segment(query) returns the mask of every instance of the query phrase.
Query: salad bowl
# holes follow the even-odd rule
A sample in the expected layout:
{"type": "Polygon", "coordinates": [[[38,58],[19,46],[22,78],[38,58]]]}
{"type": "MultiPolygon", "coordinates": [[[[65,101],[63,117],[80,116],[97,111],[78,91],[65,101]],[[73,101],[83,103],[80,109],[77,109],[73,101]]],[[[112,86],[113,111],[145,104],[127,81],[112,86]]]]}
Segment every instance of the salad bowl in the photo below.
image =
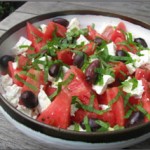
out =
{"type": "MultiPolygon", "coordinates": [[[[0,105],[1,103],[0,109],[6,118],[20,130],[25,134],[35,139],[61,149],[96,149],[119,148],[123,148],[143,141],[150,137],[150,122],[143,123],[136,126],[119,130],[112,131],[94,132],[80,132],[69,130],[64,129],[48,125],[38,121],[26,115],[18,110],[4,98],[3,93],[5,92],[0,82],[0,105]]],[[[24,21],[16,25],[7,31],[0,39],[0,57],[4,55],[14,55],[12,50],[12,48],[21,36],[27,37],[26,28],[26,23],[29,22],[36,26],[40,26],[42,24],[46,24],[54,18],[63,18],[69,20],[73,18],[79,18],[80,22],[83,27],[93,23],[97,26],[101,27],[100,30],[102,31],[107,25],[111,25],[116,26],[120,22],[125,22],[127,29],[135,35],[139,36],[147,40],[148,47],[150,47],[150,38],[149,40],[150,32],[150,25],[141,21],[125,16],[113,13],[108,12],[96,11],[86,11],[72,10],[70,11],[65,11],[49,13],[37,16],[30,19],[24,21]]]]}

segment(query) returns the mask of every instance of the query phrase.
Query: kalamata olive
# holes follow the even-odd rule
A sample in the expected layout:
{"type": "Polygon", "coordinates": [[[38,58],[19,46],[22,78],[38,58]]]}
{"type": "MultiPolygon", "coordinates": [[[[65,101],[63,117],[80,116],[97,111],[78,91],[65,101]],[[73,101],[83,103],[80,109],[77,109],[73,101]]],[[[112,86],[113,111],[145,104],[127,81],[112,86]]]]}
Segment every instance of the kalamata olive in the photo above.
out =
{"type": "Polygon", "coordinates": [[[141,38],[136,38],[135,37],[134,42],[140,44],[145,48],[149,47],[148,46],[145,40],[141,38]]]}
{"type": "Polygon", "coordinates": [[[63,18],[54,18],[53,21],[54,22],[59,24],[65,27],[67,27],[69,24],[68,20],[67,20],[63,18]]]}
{"type": "Polygon", "coordinates": [[[133,112],[131,116],[129,118],[125,126],[127,128],[134,126],[135,126],[144,122],[144,114],[142,112],[138,111],[134,112],[133,112]]]}
{"type": "Polygon", "coordinates": [[[28,108],[35,108],[38,104],[38,99],[32,91],[24,91],[21,95],[21,97],[20,98],[24,105],[28,108]]]}
{"type": "Polygon", "coordinates": [[[100,61],[98,60],[94,60],[88,67],[85,72],[86,80],[87,82],[91,83],[91,84],[96,82],[98,74],[95,72],[95,69],[99,67],[100,65],[100,61]]]}
{"type": "Polygon", "coordinates": [[[60,64],[52,64],[54,65],[50,66],[49,71],[49,75],[53,77],[56,77],[58,75],[60,68],[60,64]]]}
{"type": "Polygon", "coordinates": [[[84,60],[84,54],[76,54],[74,57],[73,64],[79,68],[81,68],[83,66],[84,60]]]}
{"type": "MultiPolygon", "coordinates": [[[[88,119],[88,123],[91,129],[91,131],[95,132],[96,131],[101,127],[100,125],[96,123],[96,119],[90,118],[88,119]]],[[[86,127],[83,121],[80,123],[80,124],[83,129],[86,129],[86,127]]]]}
{"type": "Polygon", "coordinates": [[[99,46],[102,44],[103,40],[102,38],[98,37],[97,36],[94,40],[95,43],[99,46]]]}
{"type": "Polygon", "coordinates": [[[126,52],[123,50],[117,50],[116,53],[117,56],[127,56],[126,52]]]}
{"type": "Polygon", "coordinates": [[[3,68],[7,68],[8,67],[8,63],[9,61],[13,61],[14,63],[14,57],[9,55],[5,55],[1,57],[0,60],[0,66],[3,68]]]}

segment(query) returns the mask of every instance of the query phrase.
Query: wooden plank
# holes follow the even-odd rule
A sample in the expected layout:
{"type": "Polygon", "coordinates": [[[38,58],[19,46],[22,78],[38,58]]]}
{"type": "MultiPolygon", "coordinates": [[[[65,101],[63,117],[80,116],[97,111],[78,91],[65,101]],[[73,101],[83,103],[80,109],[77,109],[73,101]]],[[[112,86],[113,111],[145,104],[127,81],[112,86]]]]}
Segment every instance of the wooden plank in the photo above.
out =
{"type": "Polygon", "coordinates": [[[4,30],[0,30],[0,37],[6,32],[4,30]]]}
{"type": "Polygon", "coordinates": [[[34,14],[39,15],[37,14],[42,14],[50,12],[58,11],[63,10],[71,10],[75,9],[80,10],[87,10],[91,9],[94,10],[111,11],[115,13],[119,13],[123,15],[126,15],[130,17],[133,17],[140,20],[150,23],[150,13],[149,15],[150,2],[142,2],[144,1],[132,2],[125,1],[119,2],[111,2],[113,1],[107,2],[85,2],[81,1],[83,2],[68,2],[70,3],[62,2],[29,2],[27,3],[17,10],[18,12],[22,12],[34,14]]]}
{"type": "Polygon", "coordinates": [[[140,2],[133,2],[135,1],[128,2],[124,1],[120,2],[116,2],[110,1],[109,3],[107,2],[95,2],[97,3],[89,2],[86,3],[82,2],[78,3],[74,2],[69,2],[76,5],[81,5],[79,6],[84,5],[85,7],[87,6],[91,6],[93,8],[99,8],[99,10],[111,11],[122,14],[123,15],[135,18],[136,19],[137,19],[148,22],[149,24],[150,22],[150,15],[149,11],[150,7],[150,1],[148,2],[138,1],[140,2]]]}
{"type": "Polygon", "coordinates": [[[15,25],[27,19],[36,16],[33,14],[28,14],[19,12],[15,12],[13,13],[9,16],[0,22],[0,29],[4,30],[8,30],[9,29],[15,25]]]}
{"type": "MultiPolygon", "coordinates": [[[[80,1],[79,4],[79,5],[63,2],[37,2],[39,3],[35,2],[29,2],[27,3],[20,8],[16,10],[18,11],[16,12],[22,12],[34,14],[39,15],[37,14],[42,14],[50,12],[60,11],[65,10],[77,10],[75,9],[82,10],[88,10],[93,7],[89,6],[91,5],[85,7],[84,5],[80,5],[80,1]]],[[[94,8],[97,10],[98,10],[98,8],[94,8]]]]}
{"type": "MultiPolygon", "coordinates": [[[[34,140],[22,133],[17,129],[12,124],[6,120],[6,119],[2,114],[0,111],[0,122],[1,120],[0,127],[0,148],[1,150],[4,149],[4,150],[7,149],[11,149],[15,150],[20,149],[25,150],[23,149],[27,150],[36,149],[34,150],[41,149],[43,150],[48,148],[48,145],[44,144],[40,142],[40,145],[38,141],[34,140]]],[[[48,150],[56,150],[56,148],[50,147],[53,148],[48,150]]]]}

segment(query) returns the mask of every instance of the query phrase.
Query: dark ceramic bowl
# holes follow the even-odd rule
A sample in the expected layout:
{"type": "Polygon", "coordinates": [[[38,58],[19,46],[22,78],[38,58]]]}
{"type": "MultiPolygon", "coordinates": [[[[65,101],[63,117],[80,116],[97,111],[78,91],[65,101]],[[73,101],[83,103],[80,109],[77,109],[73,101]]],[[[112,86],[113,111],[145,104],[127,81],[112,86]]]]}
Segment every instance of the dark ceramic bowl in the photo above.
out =
{"type": "MultiPolygon", "coordinates": [[[[33,119],[25,115],[17,110],[0,94],[0,105],[1,105],[0,109],[5,116],[10,121],[18,128],[23,132],[29,136],[37,139],[43,142],[43,141],[54,146],[66,149],[94,149],[115,148],[119,148],[128,146],[142,141],[150,137],[150,123],[145,123],[131,128],[109,132],[101,132],[103,133],[97,132],[92,133],[82,132],[78,132],[67,130],[61,129],[44,124],[33,119]]],[[[85,11],[74,10],[70,11],[66,11],[49,13],[41,15],[22,22],[18,24],[6,32],[0,39],[0,56],[6,54],[10,54],[12,53],[11,49],[17,41],[21,35],[26,36],[25,27],[27,21],[37,25],[48,22],[50,18],[61,17],[68,19],[68,20],[74,17],[78,18],[83,26],[93,23],[105,25],[110,23],[116,25],[122,20],[127,24],[127,28],[131,30],[135,35],[141,34],[145,38],[150,35],[150,25],[140,21],[124,16],[112,13],[107,12],[95,11],[85,11]]],[[[3,92],[2,86],[0,87],[1,93],[3,92]]],[[[149,45],[150,48],[150,41],[148,41],[149,45]]]]}

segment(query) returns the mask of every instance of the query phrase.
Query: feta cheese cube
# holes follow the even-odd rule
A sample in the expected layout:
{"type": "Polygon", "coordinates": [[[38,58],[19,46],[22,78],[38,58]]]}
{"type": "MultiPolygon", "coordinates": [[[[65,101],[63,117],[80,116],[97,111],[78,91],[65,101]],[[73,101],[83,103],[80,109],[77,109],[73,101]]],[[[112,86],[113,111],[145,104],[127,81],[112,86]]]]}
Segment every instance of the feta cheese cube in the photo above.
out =
{"type": "Polygon", "coordinates": [[[80,44],[84,43],[84,45],[89,44],[89,42],[83,35],[79,35],[81,36],[77,39],[77,42],[76,40],[77,45],[82,45],[80,44]]]}
{"type": "Polygon", "coordinates": [[[140,54],[143,56],[140,56],[140,61],[136,63],[136,66],[139,67],[148,63],[150,63],[150,51],[148,50],[142,50],[141,52],[140,50],[140,54]]]}
{"type": "Polygon", "coordinates": [[[135,72],[136,68],[138,68],[149,63],[150,63],[150,51],[148,50],[142,50],[141,52],[140,50],[140,54],[143,56],[139,56],[130,52],[128,52],[130,56],[133,60],[133,62],[128,64],[126,64],[126,68],[127,67],[130,74],[133,74],[135,72]]]}
{"type": "Polygon", "coordinates": [[[14,70],[16,70],[18,66],[18,62],[13,62],[12,65],[14,70]]]}
{"type": "Polygon", "coordinates": [[[130,64],[126,64],[126,66],[128,70],[130,75],[132,75],[136,70],[136,69],[133,64],[134,63],[128,63],[130,64]]]}
{"type": "Polygon", "coordinates": [[[21,93],[21,87],[20,87],[15,84],[13,84],[13,85],[5,87],[6,94],[5,92],[4,96],[12,105],[16,107],[19,101],[19,100],[21,93]]]}
{"type": "Polygon", "coordinates": [[[92,85],[92,89],[99,95],[103,94],[105,91],[108,85],[109,84],[113,83],[115,80],[112,76],[108,75],[103,75],[103,84],[101,85],[92,85]]]}
{"type": "MultiPolygon", "coordinates": [[[[133,90],[132,87],[133,89],[133,83],[131,82],[127,82],[129,83],[124,85],[126,86],[123,86],[123,91],[127,93],[130,93],[132,97],[133,96],[136,98],[142,98],[142,95],[144,91],[144,86],[142,84],[142,80],[137,80],[138,82],[137,88],[136,86],[133,90]]],[[[128,81],[132,78],[130,77],[129,76],[127,80],[124,81],[128,81]]]]}
{"type": "Polygon", "coordinates": [[[51,103],[51,102],[47,95],[43,89],[43,86],[41,86],[40,89],[40,91],[38,95],[38,102],[39,102],[38,106],[37,106],[40,113],[44,111],[51,103]]]}
{"type": "Polygon", "coordinates": [[[13,82],[12,78],[7,74],[5,75],[0,76],[0,78],[1,84],[4,89],[5,91],[7,87],[8,86],[12,86],[13,82]]]}
{"type": "Polygon", "coordinates": [[[80,23],[78,19],[77,18],[73,18],[69,23],[69,24],[67,28],[67,32],[69,32],[73,29],[75,28],[79,30],[80,28],[80,23]]]}
{"type": "Polygon", "coordinates": [[[47,27],[47,25],[43,24],[42,25],[41,23],[40,28],[43,34],[44,32],[45,34],[47,27]]]}
{"type": "Polygon", "coordinates": [[[28,46],[31,46],[32,42],[24,37],[22,35],[19,40],[16,44],[12,49],[15,54],[17,55],[21,54],[26,51],[28,50],[28,46]],[[19,46],[26,46],[21,48],[22,47],[19,46]]]}
{"type": "Polygon", "coordinates": [[[116,54],[115,44],[112,42],[108,44],[107,43],[108,53],[110,55],[115,56],[116,54]]]}
{"type": "Polygon", "coordinates": [[[64,66],[62,68],[64,73],[65,73],[70,69],[68,67],[64,66]]]}

